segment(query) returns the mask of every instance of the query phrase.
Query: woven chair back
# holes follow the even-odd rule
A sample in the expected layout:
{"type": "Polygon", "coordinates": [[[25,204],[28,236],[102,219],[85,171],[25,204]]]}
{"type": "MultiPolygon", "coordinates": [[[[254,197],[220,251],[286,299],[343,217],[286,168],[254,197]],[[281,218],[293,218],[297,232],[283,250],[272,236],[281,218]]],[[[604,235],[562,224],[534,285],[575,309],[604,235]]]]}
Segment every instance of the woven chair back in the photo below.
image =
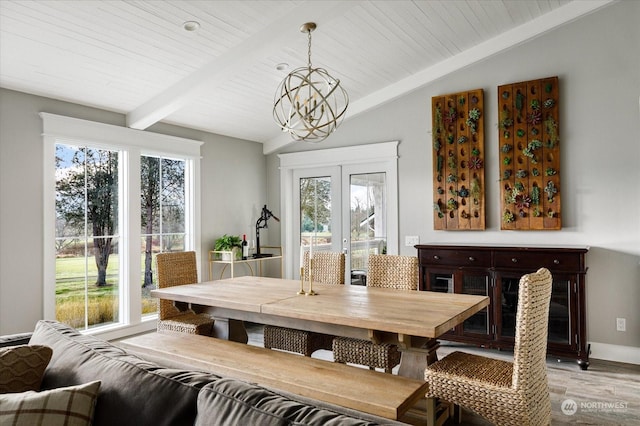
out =
{"type": "MultiPolygon", "coordinates": [[[[344,284],[345,280],[345,255],[341,252],[329,252],[323,251],[321,252],[314,252],[313,257],[313,281],[316,282],[326,284],[344,284]]],[[[305,279],[309,279],[309,252],[304,252],[304,269],[305,279]]]]}
{"type": "MultiPolygon", "coordinates": [[[[158,285],[159,288],[164,288],[181,285],[198,283],[196,256],[194,251],[186,252],[170,252],[157,254],[156,258],[158,285]]],[[[159,319],[164,320],[168,319],[181,313],[173,304],[171,300],[160,299],[159,306],[159,319]]]]}
{"type": "Polygon", "coordinates": [[[418,286],[418,258],[413,256],[387,255],[369,255],[367,278],[367,286],[407,290],[417,290],[418,286]]]}
{"type": "Polygon", "coordinates": [[[547,269],[541,268],[537,272],[523,276],[520,280],[519,286],[514,353],[512,384],[513,389],[534,389],[540,386],[546,389],[547,385],[546,362],[546,355],[548,332],[548,321],[552,284],[552,275],[547,269]]]}

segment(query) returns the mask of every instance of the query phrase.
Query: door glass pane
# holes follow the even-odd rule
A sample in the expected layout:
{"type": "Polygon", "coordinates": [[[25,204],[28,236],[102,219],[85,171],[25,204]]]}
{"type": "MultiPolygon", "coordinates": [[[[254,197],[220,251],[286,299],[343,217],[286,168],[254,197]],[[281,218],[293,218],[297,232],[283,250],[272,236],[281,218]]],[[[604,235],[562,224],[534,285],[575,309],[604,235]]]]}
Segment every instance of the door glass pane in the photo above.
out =
{"type": "MultiPolygon", "coordinates": [[[[476,275],[464,274],[462,282],[462,293],[467,294],[485,296],[489,296],[489,277],[485,275],[476,275]]],[[[489,328],[488,307],[482,310],[463,322],[463,330],[465,333],[488,334],[489,332],[489,328]]]]}
{"type": "Polygon", "coordinates": [[[366,275],[369,254],[385,254],[387,240],[386,199],[386,172],[376,173],[356,174],[350,175],[350,259],[352,284],[362,284],[362,275],[366,275]]]}
{"type": "Polygon", "coordinates": [[[327,176],[323,177],[310,177],[300,178],[300,245],[308,247],[313,241],[314,250],[323,251],[331,251],[332,245],[332,240],[331,217],[332,212],[331,197],[331,178],[327,176]]]}
{"type": "Polygon", "coordinates": [[[571,343],[570,338],[570,281],[556,278],[554,278],[552,286],[552,292],[549,313],[549,323],[548,342],[567,344],[571,343]]]}

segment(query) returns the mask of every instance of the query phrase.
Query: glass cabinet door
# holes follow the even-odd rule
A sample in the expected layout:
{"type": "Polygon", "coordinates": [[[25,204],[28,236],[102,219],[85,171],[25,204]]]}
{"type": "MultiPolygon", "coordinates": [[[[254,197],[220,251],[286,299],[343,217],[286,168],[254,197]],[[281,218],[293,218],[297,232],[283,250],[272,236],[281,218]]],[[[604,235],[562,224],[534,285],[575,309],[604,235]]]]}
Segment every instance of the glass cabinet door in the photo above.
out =
{"type": "MultiPolygon", "coordinates": [[[[461,278],[461,288],[460,293],[467,294],[485,296],[490,296],[490,277],[485,274],[474,274],[466,271],[461,278]]],[[[489,316],[490,312],[488,306],[463,322],[462,329],[463,335],[480,335],[486,338],[490,333],[490,320],[489,316]]]]}
{"type": "Polygon", "coordinates": [[[442,273],[438,273],[430,272],[429,275],[429,291],[449,293],[454,293],[454,277],[452,274],[442,273]]]}
{"type": "Polygon", "coordinates": [[[571,289],[571,280],[566,277],[558,276],[554,276],[554,280],[552,286],[552,292],[549,313],[548,344],[555,344],[570,345],[573,343],[571,339],[571,308],[572,304],[571,289]]]}
{"type": "MultiPolygon", "coordinates": [[[[425,284],[424,290],[429,291],[445,293],[454,293],[454,288],[455,276],[451,272],[443,271],[434,271],[425,271],[423,276],[425,284]]],[[[456,334],[456,328],[451,328],[444,336],[456,334]]]]}
{"type": "Polygon", "coordinates": [[[518,299],[519,284],[520,276],[507,276],[501,275],[500,298],[499,312],[501,316],[501,321],[498,321],[499,327],[497,331],[499,337],[506,338],[511,341],[515,338],[516,322],[516,318],[518,299]]]}
{"type": "MultiPolygon", "coordinates": [[[[555,344],[560,346],[573,345],[571,337],[571,331],[572,327],[571,320],[571,314],[573,305],[571,280],[568,276],[555,275],[553,281],[551,298],[549,310],[548,344],[552,346],[555,344]]],[[[505,276],[503,274],[500,278],[501,285],[500,290],[501,303],[500,304],[501,325],[498,331],[499,337],[507,340],[511,340],[515,339],[516,316],[517,310],[519,285],[520,277],[505,276]]]]}
{"type": "MultiPolygon", "coordinates": [[[[428,291],[447,293],[461,293],[475,295],[487,296],[491,297],[491,276],[485,272],[463,271],[450,272],[445,269],[439,270],[432,270],[424,271],[423,278],[426,284],[424,289],[428,291]]],[[[464,335],[464,336],[481,338],[486,340],[490,333],[491,316],[491,310],[487,307],[466,320],[463,324],[456,327],[446,334],[464,335]]]]}

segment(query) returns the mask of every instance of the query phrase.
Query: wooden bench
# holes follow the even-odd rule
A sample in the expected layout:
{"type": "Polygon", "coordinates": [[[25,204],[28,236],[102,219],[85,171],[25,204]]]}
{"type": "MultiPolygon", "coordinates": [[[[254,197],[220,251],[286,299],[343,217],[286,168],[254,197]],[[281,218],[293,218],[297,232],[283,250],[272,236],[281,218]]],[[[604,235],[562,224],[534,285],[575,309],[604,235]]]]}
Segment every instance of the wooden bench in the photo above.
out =
{"type": "Polygon", "coordinates": [[[155,332],[121,340],[116,344],[132,352],[158,357],[189,365],[193,368],[223,376],[231,377],[269,387],[391,419],[399,419],[425,395],[427,384],[423,381],[369,370],[244,344],[205,336],[166,332],[155,332]]]}

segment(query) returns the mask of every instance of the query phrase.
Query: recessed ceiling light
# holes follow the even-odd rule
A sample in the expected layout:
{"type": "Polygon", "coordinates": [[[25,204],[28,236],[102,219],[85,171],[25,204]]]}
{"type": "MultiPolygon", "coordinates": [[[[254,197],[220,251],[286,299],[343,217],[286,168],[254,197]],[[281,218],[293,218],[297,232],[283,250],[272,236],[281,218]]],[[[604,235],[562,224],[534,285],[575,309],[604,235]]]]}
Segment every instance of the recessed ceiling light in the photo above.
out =
{"type": "Polygon", "coordinates": [[[287,63],[280,63],[276,65],[276,69],[280,71],[285,70],[289,68],[289,64],[287,63]]]}
{"type": "Polygon", "coordinates": [[[183,28],[187,31],[194,32],[192,31],[197,31],[200,27],[200,23],[196,21],[187,21],[183,23],[183,28]]]}

